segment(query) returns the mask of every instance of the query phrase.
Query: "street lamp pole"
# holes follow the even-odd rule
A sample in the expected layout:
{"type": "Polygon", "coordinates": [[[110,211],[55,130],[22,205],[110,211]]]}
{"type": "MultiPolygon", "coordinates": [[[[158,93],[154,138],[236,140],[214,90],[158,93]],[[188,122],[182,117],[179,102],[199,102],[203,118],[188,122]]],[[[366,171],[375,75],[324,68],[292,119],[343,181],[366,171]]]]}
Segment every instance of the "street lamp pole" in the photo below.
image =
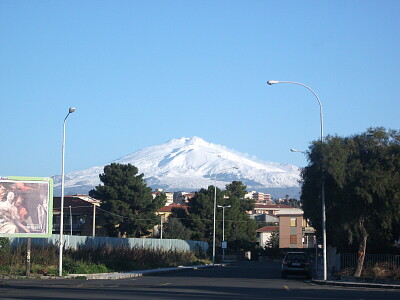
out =
{"type": "Polygon", "coordinates": [[[160,239],[163,239],[163,215],[165,214],[160,214],[160,239]]]}
{"type": "Polygon", "coordinates": [[[218,172],[231,169],[238,169],[238,167],[232,167],[228,168],[216,171],[215,173],[214,192],[214,204],[213,211],[214,209],[213,216],[213,250],[212,259],[212,263],[215,264],[215,256],[216,232],[216,205],[217,207],[216,200],[217,189],[216,185],[218,172]]]}
{"type": "MultiPolygon", "coordinates": [[[[322,202],[322,226],[323,248],[323,279],[327,281],[327,269],[326,246],[326,222],[325,199],[325,189],[324,184],[323,167],[322,170],[322,174],[321,172],[322,178],[321,196],[322,202]]],[[[295,84],[302,86],[308,89],[316,98],[318,102],[320,111],[320,134],[321,144],[322,144],[324,140],[323,125],[323,118],[322,105],[320,100],[318,96],[311,88],[304,84],[298,82],[286,81],[279,81],[271,80],[266,83],[269,85],[280,83],[284,83],[295,84]]]]}
{"type": "Polygon", "coordinates": [[[60,231],[59,252],[59,276],[62,276],[62,268],[63,248],[63,234],[64,224],[63,220],[64,212],[64,185],[65,173],[64,169],[65,149],[65,137],[66,121],[69,115],[75,111],[75,107],[70,107],[67,115],[64,120],[63,126],[63,130],[62,151],[62,169],[61,190],[61,201],[60,222],[60,231]]]}
{"type": "MultiPolygon", "coordinates": [[[[230,208],[231,206],[232,205],[224,206],[219,205],[216,207],[222,208],[223,210],[223,239],[222,237],[223,242],[225,242],[224,229],[225,225],[224,227],[225,220],[224,217],[224,209],[226,208],[230,208]]],[[[222,249],[223,252],[222,257],[222,261],[224,261],[225,248],[223,246],[222,249]]]]}

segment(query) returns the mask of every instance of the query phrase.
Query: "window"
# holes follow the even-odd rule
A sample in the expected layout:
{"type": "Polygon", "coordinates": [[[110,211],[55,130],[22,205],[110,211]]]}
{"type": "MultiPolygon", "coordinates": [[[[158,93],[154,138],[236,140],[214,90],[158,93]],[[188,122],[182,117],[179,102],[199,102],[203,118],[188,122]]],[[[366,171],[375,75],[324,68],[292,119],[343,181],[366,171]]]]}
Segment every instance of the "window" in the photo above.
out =
{"type": "Polygon", "coordinates": [[[297,227],[297,218],[290,218],[290,227],[297,227]]]}
{"type": "Polygon", "coordinates": [[[290,235],[290,244],[297,244],[297,235],[290,235]]]}

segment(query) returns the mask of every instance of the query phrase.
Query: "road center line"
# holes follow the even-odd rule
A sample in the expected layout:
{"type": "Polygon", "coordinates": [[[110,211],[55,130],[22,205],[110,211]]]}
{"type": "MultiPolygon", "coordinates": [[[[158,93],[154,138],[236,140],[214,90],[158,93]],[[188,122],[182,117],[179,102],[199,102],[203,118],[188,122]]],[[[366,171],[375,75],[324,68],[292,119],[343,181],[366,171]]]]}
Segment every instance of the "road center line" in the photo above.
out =
{"type": "Polygon", "coordinates": [[[171,285],[171,283],[164,283],[162,284],[158,285],[161,286],[171,285]]]}

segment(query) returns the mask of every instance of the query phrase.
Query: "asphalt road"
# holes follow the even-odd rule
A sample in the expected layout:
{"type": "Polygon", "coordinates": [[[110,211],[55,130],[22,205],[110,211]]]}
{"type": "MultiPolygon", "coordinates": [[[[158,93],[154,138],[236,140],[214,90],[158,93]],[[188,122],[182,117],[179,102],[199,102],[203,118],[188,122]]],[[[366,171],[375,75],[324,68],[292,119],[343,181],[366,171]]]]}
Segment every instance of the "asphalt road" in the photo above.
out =
{"type": "Polygon", "coordinates": [[[300,276],[293,276],[283,280],[280,275],[280,265],[276,263],[243,262],[223,267],[210,268],[161,274],[120,280],[92,280],[70,279],[37,280],[25,279],[1,280],[0,289],[0,299],[122,299],[270,299],[290,299],[294,300],[309,299],[320,299],[324,300],[335,299],[400,299],[400,290],[393,290],[362,288],[353,288],[334,286],[323,286],[312,284],[300,276]]]}

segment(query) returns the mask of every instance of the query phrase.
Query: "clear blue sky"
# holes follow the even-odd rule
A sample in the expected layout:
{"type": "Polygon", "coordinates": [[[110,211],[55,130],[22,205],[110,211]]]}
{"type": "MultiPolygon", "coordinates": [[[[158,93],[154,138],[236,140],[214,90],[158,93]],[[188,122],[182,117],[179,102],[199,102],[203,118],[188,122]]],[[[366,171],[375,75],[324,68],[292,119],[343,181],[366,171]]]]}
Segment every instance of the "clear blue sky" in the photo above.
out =
{"type": "Polygon", "coordinates": [[[267,79],[297,81],[310,86],[320,96],[324,112],[325,134],[351,135],[376,126],[399,129],[400,101],[400,1],[253,1],[218,0],[146,1],[30,1],[0,0],[0,87],[2,135],[0,149],[0,176],[51,176],[61,173],[62,124],[70,106],[78,108],[67,120],[66,173],[106,163],[143,148],[163,143],[174,138],[198,136],[210,142],[224,145],[240,152],[251,154],[262,160],[306,166],[307,162],[302,154],[289,152],[290,148],[305,149],[320,136],[319,107],[313,95],[304,87],[288,84],[266,86],[267,79]]]}

